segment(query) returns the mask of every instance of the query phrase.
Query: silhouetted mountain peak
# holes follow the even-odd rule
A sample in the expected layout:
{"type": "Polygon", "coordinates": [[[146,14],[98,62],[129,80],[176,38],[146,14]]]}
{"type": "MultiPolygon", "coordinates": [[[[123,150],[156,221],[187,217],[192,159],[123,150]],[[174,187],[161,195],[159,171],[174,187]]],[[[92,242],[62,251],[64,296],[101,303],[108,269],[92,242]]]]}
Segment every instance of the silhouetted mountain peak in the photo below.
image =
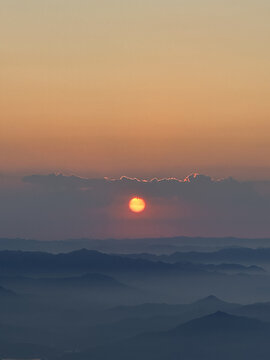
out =
{"type": "Polygon", "coordinates": [[[205,317],[206,318],[210,318],[210,319],[214,318],[221,319],[232,319],[237,317],[235,316],[222,311],[216,311],[216,312],[205,317]]]}
{"type": "Polygon", "coordinates": [[[206,297],[198,300],[194,303],[197,304],[203,304],[201,305],[208,304],[226,304],[226,302],[220,299],[214,295],[210,295],[206,297]]]}
{"type": "Polygon", "coordinates": [[[233,333],[245,333],[255,331],[269,331],[270,329],[268,325],[258,320],[245,317],[232,315],[222,311],[215,311],[217,312],[190,321],[175,328],[168,332],[168,334],[177,335],[193,335],[198,334],[205,335],[208,333],[212,333],[221,334],[225,333],[229,334],[233,333]]]}

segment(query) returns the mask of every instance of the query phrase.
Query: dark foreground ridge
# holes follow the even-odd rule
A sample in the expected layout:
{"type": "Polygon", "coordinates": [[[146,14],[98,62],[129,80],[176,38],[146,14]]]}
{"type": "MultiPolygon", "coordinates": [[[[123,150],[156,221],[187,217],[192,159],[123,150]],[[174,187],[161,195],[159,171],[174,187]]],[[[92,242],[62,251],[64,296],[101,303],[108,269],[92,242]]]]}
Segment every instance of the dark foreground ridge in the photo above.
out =
{"type": "MultiPolygon", "coordinates": [[[[0,252],[0,272],[4,273],[12,271],[19,274],[33,272],[37,273],[48,272],[58,273],[59,272],[90,272],[98,272],[102,271],[106,272],[139,271],[144,272],[144,271],[160,272],[169,271],[193,273],[228,272],[264,272],[264,268],[257,266],[245,266],[237,264],[209,264],[186,262],[189,258],[189,254],[183,254],[182,262],[169,263],[165,261],[153,261],[150,259],[140,258],[139,255],[134,258],[127,256],[112,254],[107,254],[92,250],[82,249],[67,253],[53,254],[44,252],[16,251],[5,250],[0,252]]],[[[269,250],[269,260],[270,258],[270,248],[269,250]]]]}
{"type": "Polygon", "coordinates": [[[126,340],[113,345],[94,349],[90,349],[84,352],[75,354],[66,354],[60,358],[66,360],[70,359],[84,360],[82,359],[103,360],[108,359],[109,354],[114,359],[123,360],[127,358],[134,360],[175,359],[185,359],[189,360],[206,359],[214,360],[218,359],[225,360],[231,359],[233,360],[256,359],[265,360],[269,358],[270,352],[268,341],[270,334],[270,325],[256,320],[232,315],[219,311],[213,314],[193,320],[166,332],[146,333],[126,340]]]}
{"type": "Polygon", "coordinates": [[[85,249],[60,253],[6,250],[0,251],[0,328],[1,332],[0,351],[0,358],[32,358],[54,360],[82,359],[101,360],[109,359],[154,360],[174,359],[197,360],[250,360],[255,358],[261,360],[269,360],[270,356],[269,350],[270,324],[263,321],[270,321],[270,296],[268,264],[264,262],[263,269],[257,256],[252,258],[257,262],[232,263],[231,256],[232,252],[247,254],[260,254],[260,249],[242,249],[241,248],[206,251],[182,251],[170,255],[142,254],[115,254],[85,249]],[[217,260],[220,253],[227,254],[226,262],[217,260]],[[204,261],[188,260],[192,253],[204,261]],[[206,261],[208,256],[216,260],[210,263],[206,261]],[[171,259],[180,255],[183,261],[171,259]]]}

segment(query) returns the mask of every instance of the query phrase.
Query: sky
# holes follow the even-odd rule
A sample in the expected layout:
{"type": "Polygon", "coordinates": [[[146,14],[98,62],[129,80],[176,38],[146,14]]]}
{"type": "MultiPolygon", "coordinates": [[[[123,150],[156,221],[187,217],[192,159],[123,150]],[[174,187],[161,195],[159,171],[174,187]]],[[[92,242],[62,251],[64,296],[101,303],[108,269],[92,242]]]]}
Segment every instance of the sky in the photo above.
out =
{"type": "Polygon", "coordinates": [[[251,238],[269,238],[270,208],[270,181],[239,181],[233,178],[215,179],[205,175],[192,174],[182,179],[171,178],[144,180],[126,177],[116,178],[85,178],[60,174],[41,175],[37,174],[23,177],[18,183],[11,185],[9,181],[0,183],[0,237],[13,238],[26,238],[46,240],[86,238],[102,239],[109,238],[132,238],[188,236],[220,237],[229,236],[251,238]],[[132,212],[129,208],[129,202],[134,197],[143,198],[146,204],[145,210],[139,213],[132,212]]]}
{"type": "Polygon", "coordinates": [[[0,51],[1,55],[0,86],[0,154],[1,174],[49,173],[58,171],[88,176],[129,176],[149,178],[175,176],[181,178],[192,172],[206,173],[215,177],[234,176],[240,179],[270,179],[269,102],[270,78],[270,49],[268,45],[270,33],[270,3],[266,0],[188,0],[132,0],[128,1],[112,0],[1,0],[0,5],[0,51]]]}
{"type": "Polygon", "coordinates": [[[0,236],[57,239],[76,237],[130,237],[186,235],[193,236],[269,236],[270,124],[269,92],[270,88],[270,2],[266,0],[128,0],[0,0],[0,236]],[[132,196],[142,196],[146,201],[146,210],[140,214],[131,214],[127,205],[132,196]]]}

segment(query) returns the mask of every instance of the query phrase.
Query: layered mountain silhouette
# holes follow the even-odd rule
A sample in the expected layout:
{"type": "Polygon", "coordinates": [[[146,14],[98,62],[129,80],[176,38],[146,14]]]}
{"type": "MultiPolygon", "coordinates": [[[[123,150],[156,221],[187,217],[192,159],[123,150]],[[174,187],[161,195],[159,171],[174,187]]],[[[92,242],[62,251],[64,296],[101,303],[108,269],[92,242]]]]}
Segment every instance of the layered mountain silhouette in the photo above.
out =
{"type": "MultiPolygon", "coordinates": [[[[227,249],[209,252],[180,252],[169,255],[137,254],[110,254],[92,250],[82,249],[71,252],[53,253],[33,251],[0,251],[0,328],[2,335],[0,342],[0,358],[35,357],[51,360],[62,359],[82,359],[101,360],[105,359],[158,360],[199,360],[249,360],[254,359],[265,360],[270,358],[268,341],[270,337],[270,295],[268,265],[266,260],[262,268],[258,262],[244,261],[240,254],[252,254],[250,258],[257,261],[261,249],[227,249]],[[238,263],[230,257],[231,251],[236,254],[234,259],[240,259],[238,263]],[[237,303],[254,302],[250,305],[241,305],[237,303]],[[222,301],[219,297],[229,300],[233,302],[222,301]]],[[[157,241],[149,242],[157,247],[157,241]]]]}
{"type": "MultiPolygon", "coordinates": [[[[61,277],[44,277],[36,278],[23,276],[7,277],[0,277],[0,280],[2,283],[7,282],[10,284],[19,284],[22,286],[45,286],[62,288],[67,287],[71,287],[75,288],[78,287],[93,288],[98,289],[96,288],[110,287],[117,288],[121,289],[126,287],[125,285],[116,280],[111,276],[95,273],[90,273],[79,276],[61,277]]],[[[1,287],[0,289],[0,295],[1,293],[1,287]]]]}
{"type": "Polygon", "coordinates": [[[159,262],[154,263],[149,261],[137,259],[130,259],[125,257],[114,255],[110,255],[90,250],[83,249],[74,252],[61,254],[53,254],[41,252],[4,251],[0,251],[0,271],[3,273],[11,271],[16,272],[48,272],[75,271],[79,272],[84,271],[96,271],[100,270],[107,271],[121,271],[126,270],[130,271],[139,270],[168,270],[173,268],[171,264],[167,264],[159,262]]]}
{"type": "Polygon", "coordinates": [[[0,250],[42,251],[55,253],[76,251],[83,248],[110,253],[137,253],[170,254],[179,251],[199,251],[214,250],[227,247],[260,248],[269,248],[270,243],[270,239],[245,239],[229,237],[222,238],[220,237],[188,237],[181,236],[177,237],[152,238],[126,239],[123,241],[115,239],[97,240],[99,239],[68,239],[64,241],[41,241],[18,238],[0,238],[0,250]]]}
{"type": "Polygon", "coordinates": [[[270,353],[269,341],[270,331],[270,325],[254,319],[252,319],[231,315],[220,311],[185,323],[165,332],[147,333],[119,342],[109,346],[93,348],[81,353],[63,355],[62,359],[84,359],[101,360],[111,358],[123,360],[128,358],[132,360],[145,360],[164,359],[173,360],[177,359],[194,360],[202,359],[215,360],[245,360],[257,359],[264,360],[269,359],[270,353]]]}
{"type": "Polygon", "coordinates": [[[262,321],[265,321],[270,322],[270,302],[265,302],[263,303],[257,303],[246,305],[244,305],[236,309],[232,309],[232,313],[240,315],[258,319],[262,321]]]}
{"type": "Polygon", "coordinates": [[[217,310],[230,311],[237,310],[241,305],[223,301],[212,295],[190,304],[176,304],[178,305],[148,303],[135,306],[121,306],[109,309],[105,314],[106,318],[106,322],[92,328],[87,329],[91,334],[89,339],[89,343],[96,344],[101,344],[115,341],[145,332],[165,331],[187,321],[210,313],[217,310]]]}
{"type": "Polygon", "coordinates": [[[157,273],[167,271],[173,271],[191,273],[202,273],[235,271],[239,272],[248,271],[264,271],[262,268],[255,266],[246,267],[241,265],[233,264],[224,264],[218,265],[210,264],[202,264],[187,262],[186,259],[181,263],[171,263],[159,261],[155,261],[118,255],[107,254],[90,250],[83,249],[67,253],[53,254],[49,253],[39,252],[5,251],[0,251],[0,272],[3,274],[8,272],[19,273],[35,273],[43,272],[47,273],[52,272],[104,272],[141,271],[139,272],[151,271],[157,273]]]}
{"type": "MultiPolygon", "coordinates": [[[[231,248],[226,248],[215,251],[208,252],[202,251],[184,251],[182,252],[178,251],[168,255],[142,254],[137,254],[129,255],[129,257],[134,258],[138,258],[146,260],[156,261],[160,261],[168,263],[186,262],[199,263],[226,263],[238,263],[242,264],[255,263],[253,264],[259,263],[270,262],[270,248],[255,248],[233,247],[231,248]]],[[[257,270],[251,267],[250,270],[257,270]]]]}
{"type": "Polygon", "coordinates": [[[233,303],[226,302],[213,295],[210,295],[206,297],[196,301],[190,304],[177,304],[155,303],[147,303],[134,306],[119,306],[108,310],[108,316],[113,316],[116,318],[137,317],[144,318],[148,318],[156,316],[174,316],[185,313],[189,313],[193,311],[208,311],[212,312],[217,310],[230,311],[236,309],[241,305],[233,303]]]}

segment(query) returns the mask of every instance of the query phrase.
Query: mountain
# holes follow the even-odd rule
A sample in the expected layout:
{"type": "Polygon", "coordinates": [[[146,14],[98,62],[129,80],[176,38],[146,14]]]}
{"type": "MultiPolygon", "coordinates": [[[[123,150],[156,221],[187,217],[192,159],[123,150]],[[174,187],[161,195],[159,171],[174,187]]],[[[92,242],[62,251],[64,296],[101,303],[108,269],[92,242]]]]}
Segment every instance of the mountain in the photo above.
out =
{"type": "Polygon", "coordinates": [[[235,303],[227,302],[224,301],[220,299],[213,295],[210,295],[206,297],[201,299],[200,299],[195,302],[188,305],[187,305],[192,312],[203,312],[205,315],[208,311],[209,313],[214,312],[221,311],[226,312],[230,312],[234,310],[239,308],[241,305],[235,303]]]}
{"type": "Polygon", "coordinates": [[[13,250],[49,252],[55,253],[66,252],[70,252],[84,248],[108,253],[142,253],[142,252],[158,254],[170,254],[179,251],[208,251],[220,249],[226,247],[266,248],[270,248],[270,239],[245,239],[229,237],[225,238],[195,237],[188,237],[180,236],[178,237],[156,238],[128,239],[119,240],[117,239],[108,239],[104,240],[94,239],[71,239],[56,241],[43,241],[15,238],[0,238],[0,250],[13,250]]]}
{"type": "Polygon", "coordinates": [[[86,359],[96,360],[115,359],[122,360],[126,359],[137,360],[173,360],[177,359],[194,360],[202,359],[213,360],[252,360],[256,359],[265,360],[269,359],[270,353],[269,341],[270,331],[270,325],[254,319],[230,315],[219,311],[219,312],[199,318],[178,326],[166,332],[150,333],[141,334],[135,337],[108,346],[92,348],[84,352],[65,354],[61,359],[75,359],[79,360],[86,359]]]}
{"type": "Polygon", "coordinates": [[[220,299],[213,295],[211,295],[204,298],[198,300],[190,304],[177,304],[155,303],[148,303],[132,306],[120,306],[112,308],[107,310],[108,317],[113,317],[118,319],[130,317],[148,318],[156,316],[175,316],[181,314],[185,314],[190,313],[196,311],[202,311],[203,313],[210,312],[214,312],[219,310],[226,311],[230,311],[236,309],[241,305],[233,303],[227,302],[220,299]]]}
{"type": "Polygon", "coordinates": [[[70,277],[52,278],[42,278],[38,280],[42,283],[50,285],[60,286],[64,286],[77,287],[75,286],[90,288],[98,288],[109,287],[117,289],[117,288],[122,289],[126,287],[126,286],[118,281],[112,277],[107,275],[96,273],[89,273],[79,276],[70,277]]]}
{"type": "Polygon", "coordinates": [[[264,273],[265,271],[262,267],[254,265],[248,266],[246,266],[239,264],[230,263],[212,264],[193,263],[187,262],[189,263],[181,262],[175,262],[177,263],[172,263],[176,269],[183,269],[186,271],[190,270],[191,271],[207,271],[212,272],[233,273],[264,273]]]}
{"type": "Polygon", "coordinates": [[[255,318],[260,320],[270,322],[270,302],[265,302],[263,303],[257,303],[246,305],[244,305],[231,311],[233,314],[241,316],[246,316],[251,318],[255,318]]]}
{"type": "Polygon", "coordinates": [[[0,251],[0,271],[2,274],[11,273],[15,274],[59,273],[70,273],[105,272],[140,272],[143,274],[146,272],[152,272],[156,275],[165,272],[173,272],[187,274],[201,274],[239,272],[265,272],[262,268],[254,266],[244,267],[246,266],[235,264],[222,264],[218,265],[212,264],[204,264],[185,262],[170,263],[159,261],[153,261],[137,258],[131,258],[127,256],[111,254],[107,254],[91,250],[82,249],[73,252],[56,254],[41,252],[5,251],[0,251]]]}
{"type": "Polygon", "coordinates": [[[69,253],[52,254],[41,252],[4,251],[0,251],[0,270],[2,274],[9,273],[21,274],[24,273],[56,273],[60,272],[65,273],[69,273],[78,272],[78,273],[106,271],[110,272],[113,271],[117,272],[128,271],[130,272],[135,271],[164,271],[173,269],[172,265],[159,262],[155,263],[138,259],[131,259],[115,255],[110,255],[90,250],[82,249],[69,253]]]}
{"type": "Polygon", "coordinates": [[[177,325],[198,317],[209,314],[218,310],[227,311],[232,311],[237,309],[240,305],[223,301],[212,295],[190,304],[181,304],[177,305],[148,303],[135,306],[120,306],[109,309],[103,315],[101,324],[87,328],[85,331],[89,337],[89,345],[95,346],[117,341],[146,332],[150,332],[165,331],[177,326],[177,325]]]}
{"type": "Polygon", "coordinates": [[[213,263],[243,263],[252,264],[268,262],[270,261],[270,248],[255,248],[257,249],[238,247],[231,248],[227,248],[221,249],[217,251],[207,252],[198,252],[194,251],[190,252],[176,252],[170,255],[161,255],[155,258],[156,260],[170,263],[184,262],[213,263]]]}
{"type": "Polygon", "coordinates": [[[225,334],[229,331],[235,334],[247,334],[255,332],[260,333],[270,332],[270,324],[265,323],[260,321],[256,319],[250,319],[246,317],[242,317],[229,314],[221,311],[216,311],[218,312],[196,319],[190,321],[171,330],[167,332],[167,335],[171,335],[175,336],[184,335],[182,336],[192,335],[190,336],[198,335],[202,336],[203,335],[215,333],[216,334],[225,334]]]}
{"type": "MultiPolygon", "coordinates": [[[[46,287],[67,288],[71,287],[72,288],[80,287],[81,288],[92,289],[113,288],[121,290],[127,287],[113,278],[113,277],[101,274],[95,273],[90,273],[88,274],[84,274],[80,276],[60,277],[42,277],[38,278],[22,276],[16,276],[0,277],[0,282],[11,284],[15,286],[20,284],[20,287],[46,287]]],[[[1,293],[1,287],[0,289],[0,295],[1,293]]]]}

